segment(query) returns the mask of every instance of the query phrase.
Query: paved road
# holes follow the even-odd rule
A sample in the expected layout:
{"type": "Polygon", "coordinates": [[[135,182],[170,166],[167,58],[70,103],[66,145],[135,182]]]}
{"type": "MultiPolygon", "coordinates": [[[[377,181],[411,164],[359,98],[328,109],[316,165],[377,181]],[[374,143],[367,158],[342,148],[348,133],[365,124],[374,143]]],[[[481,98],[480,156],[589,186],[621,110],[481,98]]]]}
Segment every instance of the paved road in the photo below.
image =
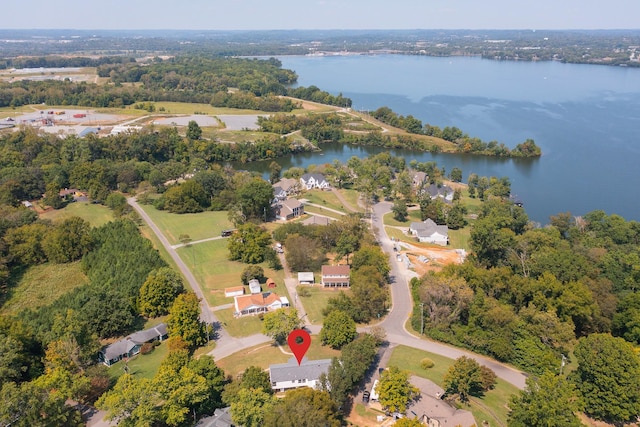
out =
{"type": "MultiPolygon", "coordinates": [[[[419,338],[406,331],[405,324],[412,312],[412,301],[407,280],[416,274],[406,269],[403,264],[396,261],[392,243],[385,231],[382,219],[385,213],[391,211],[391,204],[387,202],[382,202],[374,205],[371,223],[378,240],[382,248],[388,255],[390,260],[392,281],[391,288],[392,305],[388,316],[378,324],[386,330],[387,340],[392,344],[399,344],[427,351],[454,359],[464,355],[471,357],[494,371],[498,377],[521,389],[524,388],[526,376],[522,372],[485,357],[437,342],[419,338]]],[[[210,354],[217,360],[231,355],[246,348],[271,341],[270,337],[260,334],[242,338],[231,337],[220,324],[204,298],[200,287],[192,273],[183,262],[159,229],[133,198],[129,198],[128,202],[133,207],[156,234],[189,282],[192,288],[201,300],[202,319],[208,323],[218,325],[216,347],[210,354]]],[[[314,335],[320,332],[320,326],[307,324],[306,326],[314,335]]],[[[360,331],[366,331],[370,328],[359,328],[360,331]]],[[[298,305],[296,300],[294,295],[294,305],[298,305]]],[[[292,286],[294,282],[289,282],[288,287],[292,286]]]]}
{"type": "Polygon", "coordinates": [[[403,263],[396,261],[392,242],[387,235],[384,229],[383,218],[384,214],[390,212],[392,204],[387,202],[381,202],[373,206],[372,225],[377,238],[383,250],[388,254],[390,261],[392,282],[391,287],[392,307],[388,315],[379,325],[387,331],[387,340],[393,344],[400,344],[430,352],[454,359],[463,355],[473,358],[483,365],[492,369],[498,377],[521,389],[525,386],[526,377],[524,373],[493,360],[461,349],[437,342],[420,338],[408,332],[405,327],[405,323],[410,317],[413,309],[413,305],[408,282],[411,277],[417,277],[414,272],[406,269],[403,263]]]}
{"type": "MultiPolygon", "coordinates": [[[[201,316],[201,320],[210,325],[219,325],[218,320],[208,304],[200,286],[190,270],[182,260],[161,231],[152,220],[149,216],[136,201],[135,197],[131,197],[126,200],[147,224],[156,235],[178,267],[188,282],[194,292],[200,300],[201,316]]],[[[232,339],[228,333],[222,328],[218,326],[217,331],[218,340],[224,341],[232,339]]]]}

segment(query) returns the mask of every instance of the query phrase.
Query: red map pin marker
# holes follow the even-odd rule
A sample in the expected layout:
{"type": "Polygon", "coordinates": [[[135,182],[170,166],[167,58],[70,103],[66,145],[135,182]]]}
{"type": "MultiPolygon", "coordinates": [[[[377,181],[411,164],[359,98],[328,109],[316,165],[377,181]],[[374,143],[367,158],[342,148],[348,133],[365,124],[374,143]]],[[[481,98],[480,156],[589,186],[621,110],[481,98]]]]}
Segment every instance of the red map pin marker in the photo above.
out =
{"type": "Polygon", "coordinates": [[[309,334],[304,330],[300,329],[296,329],[291,332],[288,336],[287,341],[290,348],[294,354],[300,367],[302,359],[308,350],[310,346],[311,342],[311,338],[309,334]]]}

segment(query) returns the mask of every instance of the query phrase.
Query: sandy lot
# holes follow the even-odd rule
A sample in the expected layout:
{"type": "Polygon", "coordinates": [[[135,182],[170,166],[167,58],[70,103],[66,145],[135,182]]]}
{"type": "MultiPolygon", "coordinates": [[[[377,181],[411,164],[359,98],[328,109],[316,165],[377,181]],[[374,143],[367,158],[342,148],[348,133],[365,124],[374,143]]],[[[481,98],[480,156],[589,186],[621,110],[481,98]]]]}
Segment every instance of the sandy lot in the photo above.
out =
{"type": "Polygon", "coordinates": [[[238,131],[244,129],[255,130],[259,129],[257,122],[259,115],[219,115],[217,116],[225,125],[226,130],[234,130],[238,131]]]}

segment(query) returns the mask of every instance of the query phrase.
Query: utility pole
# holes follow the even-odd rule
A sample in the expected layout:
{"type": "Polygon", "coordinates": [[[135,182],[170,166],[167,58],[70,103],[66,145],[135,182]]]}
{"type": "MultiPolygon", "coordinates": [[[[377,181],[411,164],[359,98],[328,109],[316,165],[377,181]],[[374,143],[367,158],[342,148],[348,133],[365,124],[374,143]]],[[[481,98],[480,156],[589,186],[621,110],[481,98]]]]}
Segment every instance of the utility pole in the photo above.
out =
{"type": "Polygon", "coordinates": [[[424,316],[423,311],[424,303],[420,303],[421,309],[421,335],[425,334],[424,333],[424,316]]]}
{"type": "Polygon", "coordinates": [[[562,377],[563,373],[563,369],[566,363],[566,358],[564,354],[561,354],[561,363],[560,374],[562,377]]]}

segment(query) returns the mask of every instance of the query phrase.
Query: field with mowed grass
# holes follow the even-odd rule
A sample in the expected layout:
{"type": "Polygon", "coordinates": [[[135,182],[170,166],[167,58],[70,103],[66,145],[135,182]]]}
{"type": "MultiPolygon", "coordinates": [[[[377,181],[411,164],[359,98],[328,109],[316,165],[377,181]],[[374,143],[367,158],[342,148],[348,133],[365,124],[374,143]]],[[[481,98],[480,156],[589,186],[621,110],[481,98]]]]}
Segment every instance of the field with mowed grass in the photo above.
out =
{"type": "Polygon", "coordinates": [[[71,263],[61,264],[47,263],[27,268],[19,277],[14,277],[15,285],[10,285],[7,291],[5,302],[0,310],[0,314],[16,314],[27,308],[34,309],[49,305],[64,294],[78,287],[83,286],[88,283],[88,279],[81,269],[79,261],[71,263]]]}
{"type": "Polygon", "coordinates": [[[50,220],[54,222],[60,222],[75,216],[79,217],[85,220],[95,227],[98,227],[115,219],[111,210],[105,206],[88,202],[71,202],[66,207],[56,210],[52,209],[40,214],[40,218],[50,220]]]}
{"type": "MultiPolygon", "coordinates": [[[[217,306],[235,302],[233,298],[224,297],[224,289],[228,287],[242,286],[241,275],[244,269],[250,265],[228,259],[227,239],[219,239],[190,245],[176,250],[178,254],[192,272],[200,285],[210,306],[217,306]]],[[[271,270],[265,263],[259,264],[263,269],[267,278],[272,278],[278,287],[268,289],[263,285],[263,291],[272,291],[281,296],[289,296],[284,284],[284,272],[271,270]]]]}
{"type": "Polygon", "coordinates": [[[187,214],[175,214],[158,210],[151,205],[141,205],[144,210],[159,228],[171,244],[180,244],[179,235],[187,235],[194,241],[215,237],[219,237],[222,230],[233,228],[232,224],[227,217],[227,211],[208,211],[199,213],[187,214]]]}
{"type": "MultiPolygon", "coordinates": [[[[266,370],[272,364],[286,363],[293,355],[286,344],[279,348],[271,342],[242,350],[228,357],[222,359],[216,360],[216,365],[225,371],[225,374],[230,375],[235,378],[239,374],[243,372],[250,366],[256,366],[266,370]]],[[[327,346],[322,346],[318,336],[314,335],[311,338],[311,345],[305,356],[310,360],[327,359],[340,356],[340,351],[334,350],[327,346]]]]}
{"type": "Polygon", "coordinates": [[[329,298],[337,297],[340,291],[336,289],[325,289],[321,287],[317,287],[305,286],[304,288],[308,290],[310,296],[297,296],[302,303],[309,319],[312,324],[322,324],[324,317],[322,312],[327,306],[329,298]]]}
{"type": "Polygon", "coordinates": [[[329,191],[315,190],[310,190],[303,193],[299,198],[302,199],[307,199],[311,203],[321,205],[326,207],[332,209],[342,212],[347,213],[347,211],[342,204],[338,199],[336,195],[329,191]]]}
{"type": "MultiPolygon", "coordinates": [[[[431,380],[441,387],[443,383],[443,378],[449,368],[455,360],[420,350],[400,345],[393,349],[388,366],[394,365],[413,374],[431,380]],[[423,369],[420,362],[425,358],[429,358],[435,363],[431,369],[423,369]]],[[[518,393],[519,389],[504,381],[498,379],[495,389],[487,391],[482,398],[472,398],[470,405],[460,405],[461,408],[471,411],[478,425],[484,425],[492,427],[507,426],[508,409],[507,404],[511,395],[518,393]],[[488,424],[483,424],[484,420],[488,424]]]]}

